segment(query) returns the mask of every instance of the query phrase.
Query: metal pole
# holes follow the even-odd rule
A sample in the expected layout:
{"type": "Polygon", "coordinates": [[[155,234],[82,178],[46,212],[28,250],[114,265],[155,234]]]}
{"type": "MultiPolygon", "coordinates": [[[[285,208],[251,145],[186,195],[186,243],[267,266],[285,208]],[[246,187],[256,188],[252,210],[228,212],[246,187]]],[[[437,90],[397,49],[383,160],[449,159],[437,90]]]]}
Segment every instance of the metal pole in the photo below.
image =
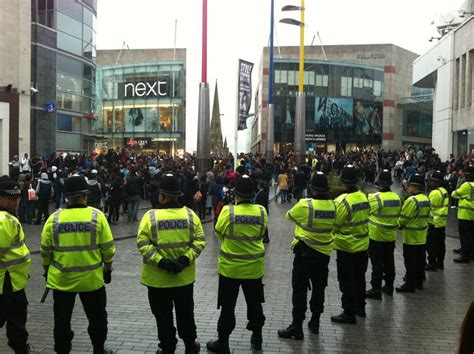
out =
{"type": "Polygon", "coordinates": [[[237,60],[237,70],[236,101],[236,115],[234,135],[234,172],[238,166],[237,167],[238,157],[238,136],[239,114],[239,84],[238,86],[239,80],[240,69],[239,65],[241,61],[237,60]]]}
{"type": "Polygon", "coordinates": [[[207,20],[208,22],[207,13],[207,0],[203,0],[203,12],[202,33],[202,78],[201,82],[203,83],[207,83],[207,20]]]}
{"type": "Polygon", "coordinates": [[[274,0],[271,0],[271,18],[270,41],[270,54],[269,77],[269,99],[268,110],[267,133],[266,156],[269,162],[273,162],[274,158],[274,117],[273,94],[274,72],[274,7],[274,0]]]}
{"type": "Polygon", "coordinates": [[[300,36],[300,52],[299,75],[299,92],[296,101],[295,124],[294,149],[297,163],[300,164],[304,163],[306,149],[305,138],[305,107],[304,84],[304,11],[305,13],[304,4],[304,0],[301,0],[301,13],[300,36]]]}

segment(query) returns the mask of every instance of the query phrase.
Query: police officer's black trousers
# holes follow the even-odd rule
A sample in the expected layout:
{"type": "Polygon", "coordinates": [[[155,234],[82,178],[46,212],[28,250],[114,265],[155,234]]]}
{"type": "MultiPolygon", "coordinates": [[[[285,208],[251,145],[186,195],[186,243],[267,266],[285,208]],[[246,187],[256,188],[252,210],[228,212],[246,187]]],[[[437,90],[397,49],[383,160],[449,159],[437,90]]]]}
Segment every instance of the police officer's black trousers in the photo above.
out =
{"type": "Polygon", "coordinates": [[[69,353],[71,350],[71,342],[74,336],[70,323],[75,302],[76,296],[78,293],[89,322],[88,331],[94,349],[94,353],[103,353],[105,343],[107,335],[106,291],[104,286],[96,291],[75,293],[76,292],[65,292],[57,290],[53,290],[54,306],[54,337],[55,343],[54,348],[57,353],[69,353]]]}
{"type": "Polygon", "coordinates": [[[372,267],[371,282],[372,289],[380,290],[382,285],[382,280],[385,280],[385,285],[389,287],[393,287],[395,276],[395,264],[394,257],[395,241],[391,242],[380,242],[371,239],[369,245],[369,255],[372,267]]]}
{"type": "Polygon", "coordinates": [[[425,245],[413,245],[403,244],[403,252],[404,262],[406,270],[405,281],[409,288],[414,288],[417,286],[422,285],[425,278],[425,245]]]}
{"type": "Polygon", "coordinates": [[[28,303],[24,289],[13,293],[10,275],[6,271],[4,280],[3,293],[0,297],[0,328],[6,323],[6,333],[8,340],[8,345],[18,354],[27,353],[27,346],[28,332],[26,331],[27,311],[27,307],[28,303]]]}
{"type": "Polygon", "coordinates": [[[173,353],[176,347],[177,341],[176,336],[176,331],[173,320],[173,305],[175,309],[177,326],[179,336],[184,342],[186,346],[193,345],[197,336],[194,315],[193,288],[193,283],[185,286],[169,288],[162,288],[148,287],[148,296],[151,309],[156,319],[158,334],[158,338],[160,342],[159,347],[166,353],[173,353]]]}
{"type": "Polygon", "coordinates": [[[238,296],[240,285],[242,288],[247,306],[247,313],[248,323],[246,329],[252,331],[259,331],[264,326],[265,320],[262,304],[264,301],[264,291],[262,282],[262,278],[256,279],[234,279],[219,275],[218,304],[218,308],[221,308],[221,313],[218,322],[218,329],[219,337],[228,338],[234,329],[236,324],[235,313],[235,308],[238,296]]]}
{"type": "Polygon", "coordinates": [[[466,220],[458,219],[458,228],[461,245],[461,254],[466,257],[474,257],[474,220],[466,220]]]}
{"type": "Polygon", "coordinates": [[[446,237],[445,232],[445,227],[436,228],[431,223],[428,230],[426,248],[428,256],[428,263],[431,265],[443,266],[444,262],[446,249],[445,246],[445,241],[446,237]]]}
{"type": "Polygon", "coordinates": [[[366,285],[365,274],[367,270],[368,262],[368,253],[365,251],[353,253],[337,250],[337,271],[340,291],[342,292],[342,307],[345,312],[351,315],[357,311],[361,311],[365,310],[365,301],[366,285]]]}
{"type": "Polygon", "coordinates": [[[304,320],[307,307],[307,294],[310,283],[311,285],[312,293],[310,301],[310,309],[313,314],[319,314],[323,313],[324,309],[325,289],[327,285],[328,275],[328,266],[330,258],[329,256],[311,249],[305,246],[308,250],[303,255],[296,254],[293,262],[292,281],[293,295],[292,293],[293,313],[293,324],[300,325],[304,320]]]}

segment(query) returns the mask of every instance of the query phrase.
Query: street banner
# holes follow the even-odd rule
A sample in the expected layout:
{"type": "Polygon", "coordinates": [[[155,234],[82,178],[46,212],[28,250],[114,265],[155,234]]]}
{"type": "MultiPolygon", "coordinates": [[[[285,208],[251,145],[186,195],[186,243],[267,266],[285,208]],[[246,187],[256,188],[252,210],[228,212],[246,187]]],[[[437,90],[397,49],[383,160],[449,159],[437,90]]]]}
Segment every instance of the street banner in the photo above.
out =
{"type": "Polygon", "coordinates": [[[243,60],[239,59],[239,71],[238,90],[239,94],[238,115],[238,130],[243,130],[247,129],[246,122],[249,113],[251,102],[252,93],[251,91],[252,87],[251,76],[254,64],[243,60]]]}

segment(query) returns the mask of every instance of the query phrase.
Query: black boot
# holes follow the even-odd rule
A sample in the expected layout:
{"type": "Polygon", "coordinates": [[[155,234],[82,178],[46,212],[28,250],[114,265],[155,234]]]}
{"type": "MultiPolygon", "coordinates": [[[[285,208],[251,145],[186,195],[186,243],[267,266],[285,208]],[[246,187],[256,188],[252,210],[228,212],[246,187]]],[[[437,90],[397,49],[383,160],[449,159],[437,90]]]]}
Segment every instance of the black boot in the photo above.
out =
{"type": "Polygon", "coordinates": [[[382,296],[381,289],[377,289],[373,288],[366,292],[366,298],[378,300],[382,300],[382,296]]]}
{"type": "Polygon", "coordinates": [[[460,254],[462,251],[462,249],[460,248],[456,249],[453,249],[453,252],[457,254],[460,254]]]}
{"type": "Polygon", "coordinates": [[[438,261],[436,265],[437,267],[437,269],[442,270],[444,270],[444,261],[438,261]]]}
{"type": "Polygon", "coordinates": [[[93,348],[93,353],[96,354],[113,354],[113,350],[107,349],[105,349],[102,345],[101,347],[97,347],[93,348]]]}
{"type": "Polygon", "coordinates": [[[254,350],[261,350],[262,346],[262,335],[261,330],[254,330],[251,337],[251,348],[254,350]]]}
{"type": "Polygon", "coordinates": [[[400,286],[401,287],[396,288],[396,291],[402,293],[415,293],[416,291],[415,287],[414,286],[410,286],[406,283],[405,283],[400,286]]]}
{"type": "Polygon", "coordinates": [[[317,314],[313,314],[311,319],[308,323],[308,326],[312,334],[319,334],[320,316],[320,315],[318,312],[317,314]]]}
{"type": "Polygon", "coordinates": [[[304,335],[301,324],[291,324],[290,326],[285,329],[279,330],[278,332],[278,336],[282,338],[301,340],[304,339],[304,335]]]}
{"type": "Polygon", "coordinates": [[[230,351],[228,337],[227,338],[220,336],[217,340],[213,341],[209,341],[207,344],[207,349],[208,351],[217,353],[222,354],[230,354],[230,351]]]}
{"type": "Polygon", "coordinates": [[[355,312],[356,315],[360,317],[365,318],[367,317],[366,313],[365,308],[360,308],[362,309],[357,309],[355,312]]]}
{"type": "Polygon", "coordinates": [[[459,263],[470,263],[470,257],[462,255],[459,257],[454,259],[454,262],[459,263]]]}
{"type": "Polygon", "coordinates": [[[200,352],[200,346],[199,342],[197,342],[193,340],[193,341],[188,342],[190,343],[185,342],[185,354],[195,354],[200,352]]]}
{"type": "Polygon", "coordinates": [[[394,289],[392,284],[392,286],[386,285],[385,284],[382,288],[382,292],[383,292],[388,295],[391,296],[393,296],[393,293],[394,289]]]}
{"type": "Polygon", "coordinates": [[[356,318],[354,314],[349,314],[345,311],[342,312],[342,313],[336,316],[331,316],[331,321],[334,322],[339,323],[356,324],[357,322],[356,318]]]}
{"type": "Polygon", "coordinates": [[[425,268],[426,271],[431,271],[436,272],[437,270],[437,265],[435,264],[427,264],[425,268]]]}

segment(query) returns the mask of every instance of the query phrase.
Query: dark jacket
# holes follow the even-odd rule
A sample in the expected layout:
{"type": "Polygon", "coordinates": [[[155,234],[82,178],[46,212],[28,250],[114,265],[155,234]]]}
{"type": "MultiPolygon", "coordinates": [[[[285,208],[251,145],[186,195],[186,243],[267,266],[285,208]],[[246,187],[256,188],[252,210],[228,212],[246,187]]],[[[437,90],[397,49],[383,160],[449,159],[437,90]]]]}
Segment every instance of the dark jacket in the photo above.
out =
{"type": "Polygon", "coordinates": [[[93,205],[99,203],[100,203],[101,198],[102,194],[102,190],[101,186],[98,182],[97,180],[92,179],[88,181],[88,188],[90,192],[88,196],[88,205],[93,205]]]}
{"type": "Polygon", "coordinates": [[[268,214],[268,194],[264,191],[266,190],[262,189],[256,192],[255,200],[255,204],[258,204],[264,207],[268,214]]]}
{"type": "Polygon", "coordinates": [[[143,185],[143,181],[141,177],[135,176],[131,176],[127,179],[126,188],[127,196],[132,196],[141,195],[143,185]]]}
{"type": "Polygon", "coordinates": [[[41,180],[38,182],[37,191],[38,199],[41,200],[50,200],[51,198],[53,185],[51,181],[47,180],[41,180]]]}

